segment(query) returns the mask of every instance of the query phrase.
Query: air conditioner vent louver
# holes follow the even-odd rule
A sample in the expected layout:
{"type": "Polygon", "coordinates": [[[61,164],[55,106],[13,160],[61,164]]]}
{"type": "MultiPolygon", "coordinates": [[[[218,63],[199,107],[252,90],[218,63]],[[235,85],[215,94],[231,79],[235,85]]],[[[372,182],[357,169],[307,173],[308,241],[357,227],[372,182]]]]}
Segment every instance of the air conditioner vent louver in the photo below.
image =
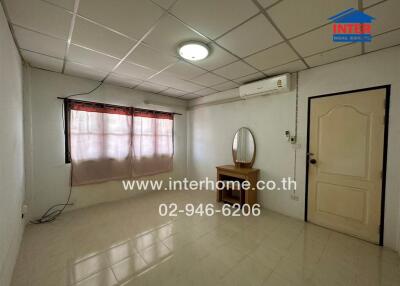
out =
{"type": "Polygon", "coordinates": [[[286,74],[274,77],[243,85],[239,87],[239,93],[242,98],[247,98],[255,96],[276,93],[281,93],[290,91],[290,74],[286,74]]]}

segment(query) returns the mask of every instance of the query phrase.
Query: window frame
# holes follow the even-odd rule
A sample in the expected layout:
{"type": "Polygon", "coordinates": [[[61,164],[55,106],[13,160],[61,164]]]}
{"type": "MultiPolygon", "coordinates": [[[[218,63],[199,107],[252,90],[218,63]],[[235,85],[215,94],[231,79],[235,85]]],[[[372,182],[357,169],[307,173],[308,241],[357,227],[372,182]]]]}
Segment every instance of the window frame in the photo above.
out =
{"type": "MultiPolygon", "coordinates": [[[[137,107],[123,106],[110,104],[95,102],[65,98],[63,98],[63,104],[64,136],[64,158],[65,164],[72,164],[71,153],[70,128],[71,103],[81,103],[85,104],[92,105],[98,108],[119,108],[128,109],[132,110],[131,111],[133,117],[135,113],[148,112],[158,114],[164,114],[169,116],[172,115],[181,115],[183,114],[172,112],[168,112],[148,109],[136,108],[137,107]]],[[[173,117],[172,129],[173,151],[173,156],[175,153],[174,147],[175,135],[175,121],[173,117]]]]}

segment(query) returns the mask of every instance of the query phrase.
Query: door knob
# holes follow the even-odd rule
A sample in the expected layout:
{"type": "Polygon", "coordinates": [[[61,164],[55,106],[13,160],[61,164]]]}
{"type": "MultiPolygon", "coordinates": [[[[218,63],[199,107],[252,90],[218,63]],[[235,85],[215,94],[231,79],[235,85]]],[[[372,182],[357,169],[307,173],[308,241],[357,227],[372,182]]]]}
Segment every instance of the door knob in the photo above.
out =
{"type": "Polygon", "coordinates": [[[317,162],[317,160],[315,159],[311,159],[310,162],[312,164],[316,164],[317,162]]]}

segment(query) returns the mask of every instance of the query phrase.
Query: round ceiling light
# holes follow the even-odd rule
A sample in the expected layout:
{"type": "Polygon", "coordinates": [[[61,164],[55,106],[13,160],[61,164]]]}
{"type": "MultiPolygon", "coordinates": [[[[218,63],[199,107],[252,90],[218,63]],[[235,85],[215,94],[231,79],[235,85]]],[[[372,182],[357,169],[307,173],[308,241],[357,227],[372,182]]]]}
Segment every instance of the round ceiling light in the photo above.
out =
{"type": "Polygon", "coordinates": [[[209,48],[206,44],[199,42],[188,42],[181,44],[178,50],[179,55],[183,58],[190,61],[199,61],[205,59],[209,54],[209,48]]]}

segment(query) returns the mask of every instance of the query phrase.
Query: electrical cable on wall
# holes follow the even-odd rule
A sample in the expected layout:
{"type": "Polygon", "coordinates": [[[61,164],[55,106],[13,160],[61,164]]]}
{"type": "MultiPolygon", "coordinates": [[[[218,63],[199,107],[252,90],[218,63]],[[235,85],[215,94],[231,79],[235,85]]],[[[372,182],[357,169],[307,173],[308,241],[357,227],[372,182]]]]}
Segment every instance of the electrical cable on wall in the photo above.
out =
{"type": "MultiPolygon", "coordinates": [[[[296,72],[296,92],[295,111],[295,133],[294,135],[296,139],[296,143],[297,145],[298,135],[298,106],[299,88],[299,72],[296,72]]],[[[297,146],[295,146],[294,155],[294,165],[293,178],[295,182],[296,180],[297,174],[296,170],[297,160],[297,146]]],[[[295,190],[292,192],[294,193],[297,191],[295,190]]]]}
{"type": "Polygon", "coordinates": [[[102,80],[97,86],[88,92],[79,93],[75,94],[72,94],[65,97],[57,97],[60,99],[67,99],[74,96],[87,95],[91,94],[92,93],[98,89],[102,86],[104,82],[102,80]]]}
{"type": "MultiPolygon", "coordinates": [[[[30,222],[34,224],[38,224],[49,223],[55,221],[57,217],[61,215],[64,211],[67,206],[71,206],[74,204],[70,203],[70,202],[72,191],[72,163],[71,165],[69,185],[69,192],[68,197],[66,203],[61,204],[57,204],[51,207],[38,219],[30,221],[30,222]],[[60,209],[55,209],[58,208],[60,209]]],[[[73,94],[63,97],[58,97],[58,99],[67,99],[71,97],[84,95],[88,95],[99,89],[103,84],[105,82],[101,81],[97,86],[88,92],[85,92],[73,94]]],[[[63,100],[62,111],[62,119],[63,123],[64,133],[67,132],[65,122],[65,118],[66,114],[64,112],[64,106],[65,102],[63,100]]]]}

